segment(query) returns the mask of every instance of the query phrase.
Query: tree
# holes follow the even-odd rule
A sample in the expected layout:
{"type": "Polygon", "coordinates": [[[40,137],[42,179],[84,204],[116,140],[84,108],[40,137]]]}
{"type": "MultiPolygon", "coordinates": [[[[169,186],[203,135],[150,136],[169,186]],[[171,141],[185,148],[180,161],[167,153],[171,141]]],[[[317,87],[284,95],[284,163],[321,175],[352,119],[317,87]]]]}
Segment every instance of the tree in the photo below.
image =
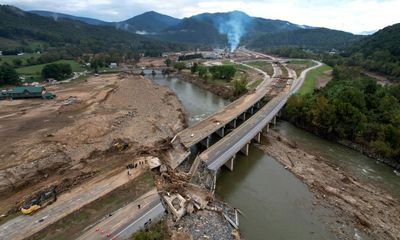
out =
{"type": "Polygon", "coordinates": [[[213,66],[209,68],[209,70],[212,75],[214,79],[221,79],[225,80],[230,81],[232,80],[236,73],[236,67],[233,65],[223,65],[221,66],[213,66]]]}
{"type": "Polygon", "coordinates": [[[174,64],[174,68],[178,70],[179,72],[184,69],[186,68],[186,64],[183,62],[177,62],[174,64]]]}
{"type": "Polygon", "coordinates": [[[42,76],[45,78],[54,78],[58,80],[61,80],[71,76],[72,72],[72,69],[70,64],[66,64],[61,63],[57,64],[49,64],[45,66],[42,70],[42,76]]]}
{"type": "Polygon", "coordinates": [[[195,62],[195,64],[194,62],[191,68],[191,73],[193,74],[197,72],[198,71],[198,67],[199,67],[198,63],[195,62]]]}
{"type": "Polygon", "coordinates": [[[14,59],[13,58],[13,62],[14,66],[21,66],[22,64],[22,60],[18,58],[14,59]]]}
{"type": "Polygon", "coordinates": [[[238,96],[246,92],[247,90],[248,79],[247,76],[243,75],[241,78],[232,82],[233,84],[235,95],[238,96]]]}
{"type": "Polygon", "coordinates": [[[0,66],[0,85],[17,85],[19,82],[19,76],[18,74],[13,67],[4,64],[0,66]]]}
{"type": "Polygon", "coordinates": [[[321,96],[317,97],[315,105],[311,111],[312,119],[312,124],[316,127],[317,131],[321,131],[321,132],[317,134],[321,134],[330,135],[332,132],[336,124],[336,111],[335,106],[329,103],[328,98],[327,100],[324,96],[321,96]]]}
{"type": "Polygon", "coordinates": [[[168,58],[163,62],[165,63],[167,67],[170,67],[172,63],[172,60],[168,58]]]}

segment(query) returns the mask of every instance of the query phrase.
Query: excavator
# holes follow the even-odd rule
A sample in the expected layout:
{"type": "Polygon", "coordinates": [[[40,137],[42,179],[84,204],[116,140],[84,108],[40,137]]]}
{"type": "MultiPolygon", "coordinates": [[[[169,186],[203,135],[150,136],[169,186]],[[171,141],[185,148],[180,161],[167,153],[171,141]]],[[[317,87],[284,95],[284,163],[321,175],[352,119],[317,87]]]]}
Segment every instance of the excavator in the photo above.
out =
{"type": "Polygon", "coordinates": [[[57,200],[56,189],[55,185],[48,191],[42,191],[37,194],[35,198],[30,201],[25,202],[22,206],[21,209],[21,213],[27,215],[28,215],[32,214],[40,209],[45,207],[53,203],[57,200]]]}

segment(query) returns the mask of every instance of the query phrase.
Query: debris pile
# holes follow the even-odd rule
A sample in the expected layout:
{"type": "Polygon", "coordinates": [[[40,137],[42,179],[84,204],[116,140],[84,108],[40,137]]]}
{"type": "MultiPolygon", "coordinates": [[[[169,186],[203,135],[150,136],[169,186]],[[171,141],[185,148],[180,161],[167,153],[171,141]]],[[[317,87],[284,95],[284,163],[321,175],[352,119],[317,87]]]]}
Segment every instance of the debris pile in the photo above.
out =
{"type": "Polygon", "coordinates": [[[76,96],[69,96],[67,99],[63,100],[62,105],[65,106],[74,104],[79,103],[80,103],[80,102],[76,96]]]}
{"type": "Polygon", "coordinates": [[[236,209],[232,208],[221,202],[215,200],[213,192],[208,189],[190,182],[190,174],[180,172],[168,168],[161,165],[160,170],[161,174],[157,182],[158,190],[162,189],[161,192],[162,198],[168,210],[171,214],[167,217],[167,224],[173,236],[181,236],[182,234],[189,237],[188,239],[240,239],[240,236],[236,229],[238,228],[238,217],[236,209]]]}

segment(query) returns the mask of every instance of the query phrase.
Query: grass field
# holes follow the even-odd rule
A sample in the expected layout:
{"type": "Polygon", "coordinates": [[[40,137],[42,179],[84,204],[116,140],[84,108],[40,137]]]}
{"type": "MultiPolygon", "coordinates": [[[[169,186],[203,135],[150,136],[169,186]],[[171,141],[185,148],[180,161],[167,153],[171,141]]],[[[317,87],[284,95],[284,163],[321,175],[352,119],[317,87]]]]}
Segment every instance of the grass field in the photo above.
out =
{"type": "Polygon", "coordinates": [[[298,93],[301,95],[304,95],[309,93],[313,93],[316,86],[317,78],[324,75],[326,71],[332,70],[332,68],[326,65],[324,65],[322,66],[317,68],[310,71],[307,75],[303,85],[300,89],[298,93]]]}
{"type": "MultiPolygon", "coordinates": [[[[46,64],[34,65],[25,67],[15,68],[18,73],[18,74],[32,77],[32,78],[27,80],[28,82],[37,81],[42,81],[43,79],[41,75],[41,70],[42,72],[43,67],[52,63],[48,63],[46,64]]],[[[58,60],[60,61],[52,62],[53,63],[63,63],[70,64],[73,72],[81,72],[85,70],[79,63],[73,60],[58,60]]]]}
{"type": "Polygon", "coordinates": [[[0,56],[0,64],[7,63],[11,65],[13,65],[13,60],[18,59],[20,59],[22,61],[22,65],[26,65],[27,63],[27,61],[26,60],[32,57],[36,59],[37,58],[41,55],[40,54],[34,53],[27,53],[21,56],[14,55],[0,56]]]}
{"type": "Polygon", "coordinates": [[[301,72],[308,68],[312,67],[312,66],[316,65],[315,62],[314,62],[310,60],[291,60],[293,61],[289,61],[288,64],[289,67],[296,71],[297,76],[300,76],[301,72]]]}
{"type": "Polygon", "coordinates": [[[307,67],[311,67],[315,65],[315,63],[313,61],[309,60],[294,60],[287,62],[290,64],[298,64],[307,65],[307,67]]]}
{"type": "Polygon", "coordinates": [[[273,68],[271,63],[264,61],[251,61],[253,62],[248,62],[247,64],[254,67],[258,68],[263,71],[267,72],[269,76],[272,76],[274,72],[273,68]]]}

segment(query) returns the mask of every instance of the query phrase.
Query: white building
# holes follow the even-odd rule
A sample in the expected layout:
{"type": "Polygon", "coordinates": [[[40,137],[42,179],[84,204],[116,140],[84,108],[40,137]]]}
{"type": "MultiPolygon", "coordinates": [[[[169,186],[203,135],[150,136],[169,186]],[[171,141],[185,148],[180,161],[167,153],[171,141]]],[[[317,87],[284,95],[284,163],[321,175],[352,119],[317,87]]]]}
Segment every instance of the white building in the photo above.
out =
{"type": "Polygon", "coordinates": [[[117,68],[118,64],[117,66],[117,63],[110,63],[109,67],[112,68],[117,68]]]}

